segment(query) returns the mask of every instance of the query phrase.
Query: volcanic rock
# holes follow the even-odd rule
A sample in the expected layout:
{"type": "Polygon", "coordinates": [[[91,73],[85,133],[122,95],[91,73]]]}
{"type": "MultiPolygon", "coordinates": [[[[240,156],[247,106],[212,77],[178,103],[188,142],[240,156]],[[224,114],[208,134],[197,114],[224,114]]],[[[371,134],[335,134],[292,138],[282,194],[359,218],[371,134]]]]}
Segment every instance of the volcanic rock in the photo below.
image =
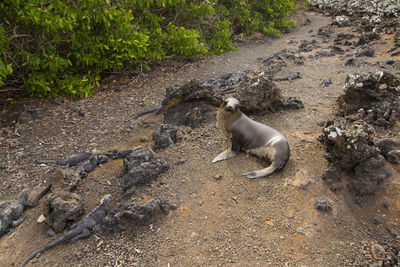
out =
{"type": "Polygon", "coordinates": [[[391,172],[385,165],[385,161],[382,155],[377,155],[366,160],[362,162],[357,166],[355,168],[354,172],[355,174],[354,179],[352,182],[352,188],[356,194],[361,195],[369,195],[375,193],[379,185],[387,178],[391,176],[391,172]]]}
{"type": "Polygon", "coordinates": [[[68,224],[75,222],[83,215],[84,211],[84,205],[85,201],[81,196],[75,193],[63,192],[59,192],[57,193],[53,193],[48,196],[47,205],[47,209],[45,217],[47,218],[46,223],[53,228],[54,232],[60,232],[64,230],[68,224]]]}
{"type": "Polygon", "coordinates": [[[375,146],[377,146],[380,150],[382,155],[387,158],[389,153],[390,152],[394,150],[400,150],[400,138],[392,137],[394,138],[389,138],[379,139],[379,140],[375,142],[375,146]]]}
{"type": "Polygon", "coordinates": [[[314,203],[314,207],[318,210],[324,212],[328,212],[332,210],[332,206],[329,200],[325,199],[319,199],[321,200],[316,200],[314,203]]]}
{"type": "Polygon", "coordinates": [[[178,127],[173,125],[165,124],[160,124],[153,133],[154,147],[154,149],[161,149],[166,148],[175,143],[178,139],[178,132],[180,131],[178,127]]]}
{"type": "Polygon", "coordinates": [[[362,108],[366,110],[379,106],[384,106],[396,111],[399,109],[398,101],[399,93],[397,88],[400,84],[400,79],[388,72],[378,72],[378,73],[366,75],[354,75],[350,74],[347,76],[344,88],[344,94],[338,98],[339,110],[342,115],[347,115],[355,112],[362,108]]]}
{"type": "Polygon", "coordinates": [[[53,185],[53,189],[56,188],[67,191],[72,191],[70,190],[75,189],[81,179],[80,175],[76,170],[69,168],[57,168],[53,173],[50,178],[51,184],[53,185]]]}
{"type": "Polygon", "coordinates": [[[175,210],[178,208],[174,204],[164,199],[158,198],[150,200],[143,204],[132,203],[128,203],[121,205],[119,205],[112,209],[110,213],[106,217],[96,230],[102,233],[111,233],[117,230],[130,230],[145,225],[147,225],[154,222],[162,216],[168,215],[170,210],[175,210]]]}
{"type": "Polygon", "coordinates": [[[141,148],[137,148],[128,155],[124,159],[123,163],[126,173],[123,177],[123,185],[122,190],[125,197],[129,196],[134,193],[139,185],[147,184],[156,179],[169,168],[168,163],[163,159],[155,159],[152,150],[144,150],[141,148]]]}
{"type": "Polygon", "coordinates": [[[337,166],[346,170],[350,170],[362,162],[370,158],[379,154],[379,150],[373,144],[373,139],[375,131],[373,127],[362,121],[358,121],[351,123],[343,117],[338,117],[333,120],[335,121],[328,122],[326,127],[323,129],[323,133],[319,138],[325,147],[327,152],[326,156],[329,161],[337,166]]]}

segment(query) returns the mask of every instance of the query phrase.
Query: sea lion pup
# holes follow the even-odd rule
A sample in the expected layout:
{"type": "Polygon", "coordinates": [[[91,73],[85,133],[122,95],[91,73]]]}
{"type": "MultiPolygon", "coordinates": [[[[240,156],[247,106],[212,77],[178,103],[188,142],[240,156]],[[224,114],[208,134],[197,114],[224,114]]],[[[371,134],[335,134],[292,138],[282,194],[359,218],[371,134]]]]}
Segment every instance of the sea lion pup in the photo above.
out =
{"type": "Polygon", "coordinates": [[[235,157],[241,150],[256,156],[269,159],[272,162],[270,166],[264,169],[242,174],[250,179],[262,177],[270,175],[275,171],[284,167],[290,156],[290,149],[287,140],[283,134],[272,128],[251,119],[241,112],[239,108],[239,101],[231,96],[225,100],[220,107],[217,116],[218,127],[222,132],[231,142],[231,147],[221,153],[213,159],[213,163],[235,157]]]}

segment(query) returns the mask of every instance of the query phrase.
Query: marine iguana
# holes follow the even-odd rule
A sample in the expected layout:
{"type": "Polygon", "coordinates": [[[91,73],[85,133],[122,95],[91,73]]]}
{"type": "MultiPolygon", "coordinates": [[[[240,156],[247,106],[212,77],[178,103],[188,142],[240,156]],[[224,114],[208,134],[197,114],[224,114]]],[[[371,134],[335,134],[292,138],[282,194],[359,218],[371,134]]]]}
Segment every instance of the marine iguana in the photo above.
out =
{"type": "MultiPolygon", "coordinates": [[[[135,120],[144,115],[154,112],[157,114],[161,111],[162,107],[163,106],[159,106],[157,107],[153,107],[144,111],[141,112],[135,115],[133,118],[135,120]]],[[[131,121],[130,119],[128,122],[131,121]]]]}
{"type": "Polygon", "coordinates": [[[19,267],[23,267],[31,260],[39,254],[65,241],[69,243],[73,243],[80,239],[86,238],[91,235],[90,229],[91,230],[105,218],[110,210],[109,203],[110,205],[111,195],[107,194],[101,201],[99,206],[95,208],[90,212],[80,221],[73,225],[71,229],[61,236],[51,241],[42,247],[36,250],[30,254],[20,263],[19,267]]]}
{"type": "Polygon", "coordinates": [[[30,190],[27,188],[24,189],[18,197],[14,200],[10,202],[0,205],[0,237],[7,233],[11,227],[16,227],[21,224],[25,220],[21,216],[24,211],[27,207],[33,207],[37,206],[39,201],[44,195],[50,191],[52,185],[49,185],[40,193],[38,195],[32,203],[27,200],[30,190]]]}
{"type": "Polygon", "coordinates": [[[302,78],[300,74],[300,72],[295,72],[291,73],[286,76],[278,78],[275,78],[272,80],[277,81],[290,81],[296,79],[302,78]]]}
{"type": "Polygon", "coordinates": [[[118,151],[111,153],[107,153],[101,154],[99,153],[81,152],[73,155],[69,158],[65,160],[51,159],[39,159],[35,160],[35,163],[40,164],[47,164],[51,163],[63,166],[76,170],[80,175],[81,178],[84,178],[99,165],[104,163],[108,161],[108,157],[113,159],[126,157],[133,150],[126,150],[118,151]]]}

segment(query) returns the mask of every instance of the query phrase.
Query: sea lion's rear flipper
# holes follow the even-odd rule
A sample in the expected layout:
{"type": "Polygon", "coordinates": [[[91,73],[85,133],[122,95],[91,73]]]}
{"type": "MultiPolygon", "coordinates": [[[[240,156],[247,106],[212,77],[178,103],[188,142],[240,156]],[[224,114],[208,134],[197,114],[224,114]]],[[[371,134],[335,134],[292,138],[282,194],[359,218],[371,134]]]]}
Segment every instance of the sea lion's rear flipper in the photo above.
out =
{"type": "Polygon", "coordinates": [[[254,171],[242,174],[244,176],[249,179],[252,179],[259,178],[267,176],[271,174],[278,169],[279,169],[279,165],[274,162],[272,162],[272,163],[269,167],[256,171],[254,171]]]}
{"type": "Polygon", "coordinates": [[[226,150],[221,153],[216,157],[214,158],[212,162],[214,163],[220,161],[226,160],[234,157],[237,156],[238,153],[234,152],[232,149],[228,149],[226,150]]]}

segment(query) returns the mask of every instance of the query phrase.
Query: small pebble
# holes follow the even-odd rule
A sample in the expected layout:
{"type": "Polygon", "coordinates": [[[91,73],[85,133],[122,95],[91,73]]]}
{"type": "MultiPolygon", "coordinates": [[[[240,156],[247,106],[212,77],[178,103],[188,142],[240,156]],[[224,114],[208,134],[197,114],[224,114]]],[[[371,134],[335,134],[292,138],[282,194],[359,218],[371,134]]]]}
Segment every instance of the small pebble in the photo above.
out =
{"type": "Polygon", "coordinates": [[[221,180],[222,179],[222,175],[215,175],[214,178],[216,180],[221,180]]]}
{"type": "Polygon", "coordinates": [[[176,165],[181,165],[185,163],[187,161],[185,160],[180,160],[176,162],[176,165]]]}
{"type": "Polygon", "coordinates": [[[379,218],[375,217],[374,216],[371,220],[372,223],[376,225],[378,225],[382,223],[382,222],[379,218]]]}
{"type": "Polygon", "coordinates": [[[149,141],[147,137],[140,137],[140,142],[148,142],[149,141]]]}
{"type": "Polygon", "coordinates": [[[385,62],[387,63],[385,64],[392,65],[395,63],[395,60],[391,59],[385,62]]]}
{"type": "Polygon", "coordinates": [[[79,116],[84,117],[85,117],[85,112],[81,110],[79,110],[78,113],[79,116]]]}

